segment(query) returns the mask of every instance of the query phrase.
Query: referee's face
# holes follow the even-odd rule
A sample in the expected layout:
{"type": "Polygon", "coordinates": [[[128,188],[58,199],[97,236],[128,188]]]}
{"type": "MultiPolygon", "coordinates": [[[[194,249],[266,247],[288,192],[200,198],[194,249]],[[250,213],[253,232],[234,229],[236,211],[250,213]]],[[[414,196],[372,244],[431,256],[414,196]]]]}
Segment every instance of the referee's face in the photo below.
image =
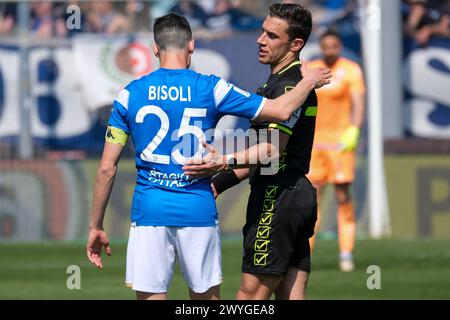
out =
{"type": "Polygon", "coordinates": [[[259,62],[263,64],[268,64],[272,66],[276,66],[289,58],[290,52],[291,42],[287,33],[288,28],[288,24],[286,21],[276,17],[272,17],[268,16],[263,23],[262,28],[262,32],[256,41],[259,47],[258,58],[259,62]]]}

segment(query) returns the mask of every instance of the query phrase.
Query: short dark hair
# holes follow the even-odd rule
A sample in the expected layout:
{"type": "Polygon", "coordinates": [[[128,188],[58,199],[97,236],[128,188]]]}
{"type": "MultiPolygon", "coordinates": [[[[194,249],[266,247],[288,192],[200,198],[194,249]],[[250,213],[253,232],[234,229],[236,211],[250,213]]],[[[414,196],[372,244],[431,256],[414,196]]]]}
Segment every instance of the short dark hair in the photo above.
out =
{"type": "Polygon", "coordinates": [[[181,49],[185,47],[190,40],[192,40],[192,32],[189,24],[186,18],[177,14],[173,13],[169,13],[156,19],[153,28],[154,36],[154,40],[157,46],[162,50],[169,48],[177,48],[181,49]]]}
{"type": "Polygon", "coordinates": [[[312,20],[311,13],[309,10],[298,4],[289,4],[275,3],[270,6],[269,16],[279,18],[286,21],[289,25],[287,32],[290,41],[296,38],[299,38],[303,40],[305,44],[308,40],[311,33],[312,27],[312,20]]]}
{"type": "Polygon", "coordinates": [[[337,38],[341,43],[342,41],[342,39],[339,33],[334,29],[327,29],[320,37],[320,41],[322,41],[325,37],[329,37],[329,36],[337,38]]]}

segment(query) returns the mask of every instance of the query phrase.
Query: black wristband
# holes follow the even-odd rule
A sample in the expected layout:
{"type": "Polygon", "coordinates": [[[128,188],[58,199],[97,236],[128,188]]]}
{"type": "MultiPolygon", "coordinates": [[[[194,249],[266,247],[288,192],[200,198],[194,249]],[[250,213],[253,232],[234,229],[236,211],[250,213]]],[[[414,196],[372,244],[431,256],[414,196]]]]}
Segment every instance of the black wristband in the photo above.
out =
{"type": "Polygon", "coordinates": [[[229,171],[222,171],[212,177],[211,181],[213,184],[215,188],[217,193],[220,194],[226,190],[240,183],[241,181],[233,170],[229,171]]]}

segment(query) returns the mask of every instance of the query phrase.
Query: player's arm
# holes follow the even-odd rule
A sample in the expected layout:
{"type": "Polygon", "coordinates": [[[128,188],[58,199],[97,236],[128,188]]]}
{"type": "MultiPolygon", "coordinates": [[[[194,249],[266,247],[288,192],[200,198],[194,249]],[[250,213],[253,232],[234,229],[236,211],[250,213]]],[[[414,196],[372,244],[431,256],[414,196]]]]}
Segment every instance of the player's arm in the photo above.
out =
{"type": "Polygon", "coordinates": [[[412,6],[405,25],[405,30],[407,34],[412,35],[416,32],[418,26],[423,17],[426,12],[426,8],[421,4],[416,4],[412,6]]]}
{"type": "MultiPolygon", "coordinates": [[[[270,129],[269,128],[268,141],[266,142],[259,143],[241,151],[233,153],[236,163],[234,166],[237,169],[244,168],[248,168],[252,166],[258,165],[263,165],[275,160],[278,160],[283,153],[286,147],[287,143],[289,139],[289,135],[276,129],[270,129]],[[273,131],[276,130],[278,134],[277,137],[280,137],[275,141],[271,141],[271,132],[275,132],[273,131]]],[[[224,154],[223,159],[226,161],[229,156],[224,154]]],[[[227,162],[227,166],[230,164],[227,162]]]]}
{"type": "Polygon", "coordinates": [[[105,251],[107,255],[111,255],[111,250],[106,232],[104,230],[103,223],[107,204],[110,197],[117,170],[117,166],[126,141],[127,134],[119,129],[112,127],[108,127],[103,153],[96,173],[93,197],[93,203],[91,213],[89,238],[87,244],[87,255],[90,262],[100,268],[103,268],[101,256],[102,247],[105,247],[105,251]]]}
{"type": "Polygon", "coordinates": [[[351,78],[350,85],[352,108],[352,125],[345,131],[343,135],[340,139],[341,150],[346,151],[352,151],[356,149],[359,137],[360,131],[364,121],[365,109],[365,93],[364,82],[362,72],[359,67],[354,70],[351,78]]]}
{"type": "MultiPolygon", "coordinates": [[[[270,141],[272,135],[268,135],[269,141],[259,143],[239,152],[225,155],[218,155],[213,147],[208,145],[204,141],[204,146],[209,153],[199,161],[199,159],[195,159],[186,162],[182,169],[186,175],[193,178],[208,177],[219,171],[229,169],[230,160],[234,161],[233,168],[248,168],[251,166],[270,163],[268,162],[279,159],[287,144],[289,135],[277,129],[280,139],[276,141],[270,141]]],[[[309,69],[304,62],[301,71],[302,71],[303,79],[288,91],[283,87],[283,92],[274,100],[267,99],[256,119],[269,120],[275,122],[288,121],[293,113],[302,105],[306,102],[311,92],[314,88],[318,88],[330,82],[331,73],[328,69],[324,68],[309,69]]],[[[234,171],[218,175],[219,178],[226,178],[223,191],[239,183],[241,180],[234,171]]],[[[280,127],[284,127],[288,132],[292,133],[289,127],[280,124],[280,127]]],[[[220,190],[212,189],[220,194],[220,190]]]]}
{"type": "Polygon", "coordinates": [[[213,86],[214,98],[217,112],[222,115],[229,114],[254,120],[276,122],[287,121],[291,116],[307,99],[312,90],[323,86],[330,83],[331,73],[329,69],[325,68],[309,68],[304,62],[301,68],[302,80],[295,85],[291,90],[281,95],[274,99],[267,99],[263,97],[246,92],[217,77],[211,77],[213,86]]]}
{"type": "MultiPolygon", "coordinates": [[[[276,142],[268,140],[270,141],[256,144],[238,152],[222,155],[218,155],[214,147],[203,141],[203,147],[207,150],[208,154],[200,159],[194,159],[188,160],[182,168],[186,175],[192,178],[196,178],[209,177],[218,172],[224,170],[248,168],[268,163],[279,158],[279,148],[276,142]]],[[[235,179],[236,184],[240,182],[235,179]]]]}
{"type": "Polygon", "coordinates": [[[184,173],[193,178],[209,177],[215,173],[218,173],[212,178],[213,190],[216,196],[228,189],[236,185],[248,177],[250,167],[268,163],[275,160],[279,159],[286,147],[289,139],[289,135],[277,129],[270,129],[269,132],[277,130],[279,139],[272,141],[269,138],[267,142],[259,143],[248,148],[232,154],[221,155],[217,155],[214,147],[207,145],[204,141],[204,146],[209,153],[201,159],[201,164],[196,160],[188,161],[183,167],[184,173]],[[230,159],[233,159],[233,170],[230,170],[230,159]]]}
{"type": "MultiPolygon", "coordinates": [[[[236,163],[233,167],[237,168],[248,168],[257,165],[266,164],[274,160],[278,160],[283,153],[287,145],[289,138],[292,133],[292,129],[298,117],[299,111],[297,111],[297,116],[292,116],[291,112],[285,122],[274,121],[270,123],[266,141],[257,143],[257,144],[233,154],[236,163]],[[275,141],[271,140],[275,137],[275,141]],[[273,133],[277,133],[274,136],[273,133]]],[[[288,96],[292,89],[295,88],[296,84],[289,83],[285,83],[285,85],[280,84],[274,93],[275,101],[283,97],[288,96]]],[[[293,104],[297,103],[294,111],[306,102],[310,94],[310,90],[302,92],[302,94],[307,92],[307,96],[297,101],[292,102],[293,104]]],[[[229,159],[229,155],[225,155],[225,159],[229,159]]],[[[304,69],[306,74],[308,70],[304,69]]],[[[229,166],[229,161],[226,162],[229,166]]]]}
{"type": "MultiPolygon", "coordinates": [[[[298,114],[282,124],[275,121],[269,125],[269,132],[266,141],[258,143],[238,152],[225,155],[218,155],[213,147],[208,145],[204,141],[204,146],[208,152],[206,156],[202,158],[200,162],[197,159],[187,162],[183,167],[185,174],[193,178],[207,177],[221,171],[212,178],[213,190],[215,196],[234,186],[247,177],[249,172],[247,168],[269,163],[280,158],[280,156],[284,151],[288,142],[289,137],[292,133],[292,128],[298,118],[298,114]],[[231,164],[233,169],[238,169],[243,171],[229,170],[231,164]],[[273,135],[274,131],[278,134],[273,135]],[[273,137],[276,140],[272,141],[273,137]]],[[[290,92],[287,88],[292,89],[296,85],[289,83],[289,85],[279,87],[275,93],[275,97],[287,96],[286,92],[290,92]]],[[[308,95],[303,102],[307,101],[310,91],[307,91],[308,95]]],[[[297,105],[296,110],[301,105],[297,105]]]]}
{"type": "Polygon", "coordinates": [[[416,42],[420,45],[425,46],[433,35],[448,37],[450,34],[450,17],[446,14],[441,17],[441,18],[437,23],[426,25],[417,30],[414,35],[416,42]]]}
{"type": "Polygon", "coordinates": [[[362,126],[364,120],[365,108],[365,94],[362,92],[352,92],[351,96],[352,106],[352,124],[360,129],[362,126]]]}
{"type": "Polygon", "coordinates": [[[365,97],[364,93],[360,92],[351,92],[352,110],[352,124],[344,133],[340,139],[340,147],[342,151],[352,151],[356,149],[359,137],[360,132],[363,122],[365,110],[365,97]]]}
{"type": "Polygon", "coordinates": [[[268,99],[257,118],[258,120],[275,121],[275,122],[288,120],[291,116],[307,99],[311,91],[330,83],[331,73],[329,69],[325,68],[309,68],[306,63],[303,62],[301,69],[303,78],[293,89],[275,99],[268,99]]]}
{"type": "MultiPolygon", "coordinates": [[[[222,193],[227,190],[233,187],[249,177],[250,168],[240,168],[229,171],[221,171],[212,177],[211,181],[211,185],[213,192],[215,198],[222,193]]],[[[279,151],[279,155],[283,153],[286,147],[289,140],[289,135],[285,133],[281,132],[280,135],[280,144],[278,149],[279,151]]],[[[213,168],[214,171],[222,167],[218,164],[217,168],[213,168]]],[[[248,152],[254,152],[253,150],[248,152]]],[[[278,130],[276,129],[270,129],[273,130],[278,130]]],[[[254,157],[258,155],[253,155],[254,157]]]]}
{"type": "Polygon", "coordinates": [[[247,168],[257,165],[267,164],[269,162],[274,160],[278,160],[285,150],[290,137],[287,133],[282,132],[278,129],[269,129],[269,137],[271,136],[270,133],[276,131],[279,138],[278,140],[274,142],[269,140],[268,142],[259,143],[253,146],[248,149],[244,150],[234,153],[237,163],[235,166],[236,169],[247,168]]]}
{"type": "MultiPolygon", "coordinates": [[[[215,198],[216,198],[225,191],[233,187],[249,177],[250,168],[240,168],[229,171],[221,171],[212,177],[211,181],[211,185],[213,192],[215,198]]],[[[287,145],[290,136],[284,133],[280,133],[280,145],[277,149],[281,155],[283,153],[287,145]]],[[[217,168],[212,169],[217,171],[217,168]]],[[[273,130],[278,130],[276,129],[270,129],[273,130]]]]}
{"type": "MultiPolygon", "coordinates": [[[[295,124],[300,117],[301,111],[299,107],[306,104],[307,107],[311,106],[311,101],[307,100],[310,96],[311,91],[304,91],[308,93],[306,97],[292,103],[297,103],[294,114],[289,114],[289,118],[282,122],[274,121],[268,125],[269,130],[266,141],[260,142],[244,150],[234,153],[233,155],[236,160],[235,168],[247,168],[255,164],[259,165],[268,163],[275,160],[278,160],[284,152],[295,124]],[[271,140],[275,138],[275,142],[271,140]]],[[[288,95],[293,88],[298,84],[289,82],[283,84],[280,83],[273,93],[274,101],[288,95]]],[[[307,75],[308,80],[309,76],[307,68],[302,69],[307,75]]],[[[312,103],[313,105],[317,105],[317,103],[312,103]]]]}
{"type": "Polygon", "coordinates": [[[239,168],[241,169],[236,169],[229,171],[221,171],[212,177],[211,182],[211,187],[213,191],[214,197],[215,198],[222,193],[227,190],[233,187],[249,177],[250,172],[249,168],[239,168]]]}

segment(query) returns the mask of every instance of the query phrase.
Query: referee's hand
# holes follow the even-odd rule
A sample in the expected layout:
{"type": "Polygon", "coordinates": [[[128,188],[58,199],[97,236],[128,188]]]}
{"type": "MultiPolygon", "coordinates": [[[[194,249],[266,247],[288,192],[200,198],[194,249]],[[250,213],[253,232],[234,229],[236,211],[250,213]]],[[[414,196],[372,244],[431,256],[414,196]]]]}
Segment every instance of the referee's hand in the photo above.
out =
{"type": "Polygon", "coordinates": [[[210,177],[219,171],[224,170],[227,166],[226,160],[224,155],[218,155],[214,147],[206,143],[206,141],[202,141],[203,146],[207,152],[207,155],[199,159],[194,159],[188,160],[182,168],[184,174],[192,179],[210,177]]]}
{"type": "Polygon", "coordinates": [[[307,59],[302,58],[301,68],[300,68],[302,76],[304,81],[309,81],[314,84],[314,89],[318,89],[330,83],[332,75],[330,69],[325,67],[311,68],[306,60],[307,59]]]}
{"type": "Polygon", "coordinates": [[[108,256],[111,256],[112,251],[109,245],[109,241],[107,235],[105,231],[101,229],[91,228],[90,231],[88,240],[87,245],[87,256],[90,262],[97,266],[98,268],[102,269],[103,267],[101,255],[102,247],[105,247],[105,251],[108,256]]]}

